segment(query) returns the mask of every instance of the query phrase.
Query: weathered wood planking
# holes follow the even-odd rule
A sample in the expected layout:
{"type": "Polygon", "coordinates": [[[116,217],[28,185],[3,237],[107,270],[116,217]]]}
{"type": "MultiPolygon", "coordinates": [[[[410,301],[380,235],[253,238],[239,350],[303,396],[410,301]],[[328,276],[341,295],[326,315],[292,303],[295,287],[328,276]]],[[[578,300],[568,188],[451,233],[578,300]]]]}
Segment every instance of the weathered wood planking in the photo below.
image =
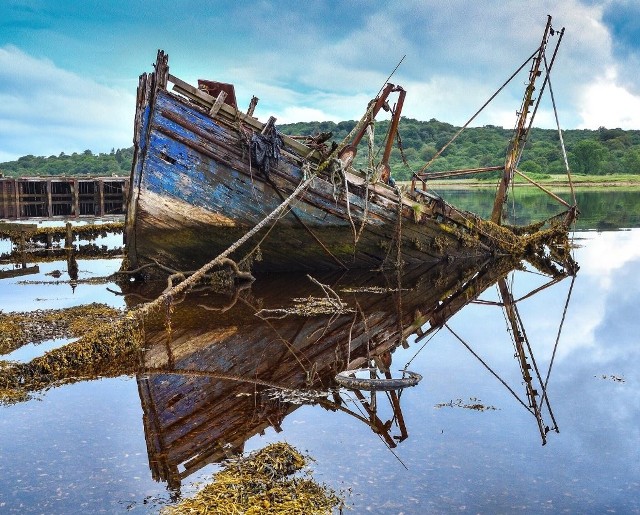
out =
{"type": "MultiPolygon", "coordinates": [[[[197,268],[228,247],[279,205],[283,198],[290,194],[302,179],[301,158],[291,161],[284,159],[271,172],[268,181],[250,164],[248,144],[236,129],[216,123],[207,113],[163,90],[157,90],[153,109],[147,108],[139,119],[147,153],[134,169],[134,182],[139,181],[138,204],[144,208],[136,214],[131,256],[158,260],[175,268],[184,270],[197,268]]],[[[386,186],[370,185],[368,201],[363,198],[366,188],[358,176],[350,175],[353,182],[347,183],[349,212],[345,200],[336,198],[336,187],[325,178],[319,176],[292,206],[295,216],[290,214],[281,219],[265,241],[260,234],[248,246],[260,244],[263,260],[255,264],[256,269],[282,270],[336,268],[336,259],[346,268],[376,267],[382,265],[397,229],[397,196],[386,186]],[[356,247],[352,224],[359,230],[362,223],[366,225],[356,247]],[[308,235],[309,229],[313,232],[319,243],[308,235]]],[[[433,262],[442,259],[442,248],[446,249],[448,256],[469,255],[469,250],[462,248],[457,235],[442,231],[436,221],[416,228],[412,207],[403,204],[403,231],[408,237],[402,247],[403,261],[411,263],[433,262]],[[432,248],[435,237],[440,237],[439,249],[432,248]]]]}
{"type": "Polygon", "coordinates": [[[117,177],[57,177],[34,177],[0,178],[0,192],[2,196],[0,203],[0,219],[15,220],[33,218],[67,218],[121,216],[126,212],[126,201],[128,194],[129,178],[117,177]]]}

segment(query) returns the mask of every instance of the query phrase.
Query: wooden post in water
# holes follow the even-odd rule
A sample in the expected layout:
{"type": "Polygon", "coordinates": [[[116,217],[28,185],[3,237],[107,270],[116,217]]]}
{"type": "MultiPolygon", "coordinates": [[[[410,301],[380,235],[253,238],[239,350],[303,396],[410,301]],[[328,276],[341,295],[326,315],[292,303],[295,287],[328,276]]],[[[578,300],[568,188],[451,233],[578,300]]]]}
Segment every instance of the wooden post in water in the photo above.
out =
{"type": "Polygon", "coordinates": [[[78,179],[73,179],[73,185],[71,188],[71,194],[73,205],[73,214],[77,219],[80,215],[80,189],[78,183],[78,179]]]}
{"type": "Polygon", "coordinates": [[[105,213],[105,209],[104,202],[105,204],[104,186],[104,182],[101,178],[97,181],[98,195],[98,204],[99,202],[98,211],[98,216],[103,217],[105,213]]]}
{"type": "Polygon", "coordinates": [[[50,219],[53,215],[52,194],[52,181],[53,180],[49,179],[46,182],[46,209],[47,215],[50,219]]]}
{"type": "Polygon", "coordinates": [[[26,268],[27,264],[26,263],[26,254],[25,250],[26,242],[25,231],[21,231],[20,234],[19,245],[19,249],[21,257],[22,269],[26,268]]]}
{"type": "Polygon", "coordinates": [[[73,240],[72,227],[71,223],[67,222],[66,226],[65,247],[66,248],[68,249],[72,247],[73,240]]]}

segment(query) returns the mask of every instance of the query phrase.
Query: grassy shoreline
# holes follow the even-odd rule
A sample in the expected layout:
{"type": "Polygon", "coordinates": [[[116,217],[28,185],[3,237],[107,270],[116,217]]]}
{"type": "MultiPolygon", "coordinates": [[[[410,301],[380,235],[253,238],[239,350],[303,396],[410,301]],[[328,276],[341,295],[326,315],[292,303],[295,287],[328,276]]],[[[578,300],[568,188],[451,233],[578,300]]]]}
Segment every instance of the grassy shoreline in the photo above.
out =
{"type": "MultiPolygon", "coordinates": [[[[572,183],[575,188],[610,188],[614,187],[635,188],[640,188],[640,175],[614,174],[616,175],[572,175],[572,183]]],[[[471,179],[451,179],[449,180],[436,180],[427,182],[431,186],[445,187],[453,189],[482,188],[496,188],[496,179],[485,180],[471,179]]],[[[546,187],[570,187],[566,175],[552,175],[543,177],[532,177],[536,182],[546,187]]],[[[517,187],[535,187],[520,177],[516,176],[514,184],[517,187]]],[[[401,183],[409,184],[408,180],[401,183]]]]}

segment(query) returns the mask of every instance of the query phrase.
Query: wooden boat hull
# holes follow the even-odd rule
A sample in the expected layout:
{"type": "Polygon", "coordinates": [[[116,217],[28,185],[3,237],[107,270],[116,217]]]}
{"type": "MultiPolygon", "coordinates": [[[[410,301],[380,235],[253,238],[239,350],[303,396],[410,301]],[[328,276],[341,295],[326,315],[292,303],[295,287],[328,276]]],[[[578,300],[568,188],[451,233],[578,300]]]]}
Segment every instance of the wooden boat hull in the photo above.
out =
{"type": "Polygon", "coordinates": [[[251,161],[249,139],[264,124],[226,105],[212,118],[204,105],[209,96],[170,76],[192,99],[167,90],[162,78],[162,62],[160,58],[154,73],[141,76],[135,132],[135,151],[127,216],[127,243],[130,267],[134,268],[154,260],[176,270],[194,270],[213,259],[266,217],[304,180],[304,166],[307,162],[316,176],[306,189],[291,203],[285,215],[259,232],[231,257],[237,261],[250,256],[255,270],[291,270],[373,268],[396,263],[434,263],[442,260],[490,254],[497,249],[496,241],[475,229],[473,215],[458,211],[441,200],[427,195],[399,196],[397,190],[380,182],[373,184],[353,169],[337,173],[328,169],[318,173],[319,155],[312,149],[285,137],[279,161],[266,175],[251,161]]]}

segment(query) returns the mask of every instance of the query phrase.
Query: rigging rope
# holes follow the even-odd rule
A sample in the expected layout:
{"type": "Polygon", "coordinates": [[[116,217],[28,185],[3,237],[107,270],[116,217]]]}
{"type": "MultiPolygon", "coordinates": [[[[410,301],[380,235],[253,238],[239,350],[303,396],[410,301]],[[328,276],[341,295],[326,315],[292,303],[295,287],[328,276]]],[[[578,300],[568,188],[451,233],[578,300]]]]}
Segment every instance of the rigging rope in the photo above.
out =
{"type": "Polygon", "coordinates": [[[546,378],[545,379],[543,397],[542,401],[547,401],[547,387],[548,383],[555,357],[561,334],[565,320],[568,309],[568,307],[576,277],[576,275],[572,275],[572,280],[567,297],[561,319],[561,321],[555,343],[546,378]]]}
{"type": "Polygon", "coordinates": [[[545,56],[544,61],[548,79],[550,95],[552,102],[560,143],[570,188],[572,194],[573,206],[577,205],[575,190],[574,189],[569,165],[561,128],[560,127],[556,105],[550,78],[550,72],[548,64],[545,56]]]}
{"type": "Polygon", "coordinates": [[[406,370],[411,363],[418,355],[423,349],[433,338],[439,332],[442,327],[442,326],[436,329],[422,346],[418,349],[414,355],[405,365],[403,370],[406,370]]]}
{"type": "Polygon", "coordinates": [[[524,406],[526,410],[535,415],[527,404],[524,403],[512,388],[489,367],[484,360],[472,350],[470,346],[445,323],[444,325],[452,334],[455,337],[467,348],[472,355],[478,359],[483,366],[495,377],[503,384],[512,395],[516,398],[518,402],[524,406]]]}
{"type": "Polygon", "coordinates": [[[486,107],[513,79],[533,58],[538,53],[539,49],[538,47],[536,50],[503,84],[476,112],[444,146],[416,173],[420,174],[424,172],[444,151],[468,126],[486,107]]]}

